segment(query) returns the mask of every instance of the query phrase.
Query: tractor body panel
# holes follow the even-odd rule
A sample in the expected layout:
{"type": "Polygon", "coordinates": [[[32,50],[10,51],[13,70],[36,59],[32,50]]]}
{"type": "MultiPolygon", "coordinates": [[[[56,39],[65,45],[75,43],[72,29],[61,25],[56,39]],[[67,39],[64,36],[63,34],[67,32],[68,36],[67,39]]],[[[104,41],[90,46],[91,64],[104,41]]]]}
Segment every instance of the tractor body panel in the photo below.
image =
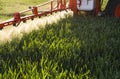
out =
{"type": "Polygon", "coordinates": [[[95,0],[77,0],[77,9],[80,10],[86,11],[90,11],[94,10],[95,4],[95,0]]]}

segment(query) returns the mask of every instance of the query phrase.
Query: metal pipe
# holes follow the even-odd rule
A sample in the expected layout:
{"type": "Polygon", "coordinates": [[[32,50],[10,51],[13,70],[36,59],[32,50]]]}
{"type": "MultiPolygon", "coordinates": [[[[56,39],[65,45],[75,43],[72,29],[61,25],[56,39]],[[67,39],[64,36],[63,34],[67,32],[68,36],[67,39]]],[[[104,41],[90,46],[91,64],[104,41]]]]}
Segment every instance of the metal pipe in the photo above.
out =
{"type": "Polygon", "coordinates": [[[48,4],[54,0],[51,0],[49,1],[37,6],[38,7],[44,6],[44,5],[48,4]]]}
{"type": "MultiPolygon", "coordinates": [[[[37,7],[41,7],[45,5],[51,3],[49,2],[53,2],[53,0],[51,0],[49,1],[44,3],[40,5],[35,6],[37,7]]],[[[32,8],[25,10],[20,12],[20,13],[24,13],[28,12],[32,10],[32,8]]]]}

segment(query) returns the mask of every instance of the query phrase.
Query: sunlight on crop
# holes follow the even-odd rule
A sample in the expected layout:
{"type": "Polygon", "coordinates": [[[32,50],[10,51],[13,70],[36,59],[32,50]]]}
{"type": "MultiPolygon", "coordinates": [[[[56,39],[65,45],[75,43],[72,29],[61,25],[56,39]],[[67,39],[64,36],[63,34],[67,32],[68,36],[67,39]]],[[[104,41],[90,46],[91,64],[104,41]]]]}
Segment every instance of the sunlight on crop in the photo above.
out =
{"type": "Polygon", "coordinates": [[[6,27],[2,30],[0,32],[0,44],[7,42],[10,42],[12,39],[18,37],[16,38],[21,38],[22,37],[24,33],[29,33],[34,30],[38,30],[40,28],[44,28],[46,24],[48,24],[57,23],[60,19],[65,18],[67,17],[65,16],[72,16],[73,15],[72,11],[68,11],[70,10],[66,11],[64,11],[51,14],[53,15],[44,16],[46,17],[37,18],[32,21],[30,20],[26,22],[28,23],[22,23],[17,27],[10,26],[6,27]]]}

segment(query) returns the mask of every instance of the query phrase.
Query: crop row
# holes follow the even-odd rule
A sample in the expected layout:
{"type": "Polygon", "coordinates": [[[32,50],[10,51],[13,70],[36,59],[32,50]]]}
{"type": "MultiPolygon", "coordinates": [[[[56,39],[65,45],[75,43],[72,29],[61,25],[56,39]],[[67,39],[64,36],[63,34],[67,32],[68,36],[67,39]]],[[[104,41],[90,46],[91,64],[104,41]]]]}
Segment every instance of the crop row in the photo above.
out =
{"type": "Polygon", "coordinates": [[[24,34],[24,37],[20,40],[16,38],[11,42],[0,46],[0,78],[13,79],[18,79],[16,78],[25,79],[44,79],[48,78],[53,79],[88,79],[90,78],[95,79],[116,79],[120,78],[120,63],[119,65],[120,57],[120,39],[120,23],[115,18],[101,17],[93,17],[89,16],[85,17],[76,16],[74,17],[67,17],[56,24],[56,23],[50,25],[46,25],[46,28],[35,31],[29,34],[24,34]]]}

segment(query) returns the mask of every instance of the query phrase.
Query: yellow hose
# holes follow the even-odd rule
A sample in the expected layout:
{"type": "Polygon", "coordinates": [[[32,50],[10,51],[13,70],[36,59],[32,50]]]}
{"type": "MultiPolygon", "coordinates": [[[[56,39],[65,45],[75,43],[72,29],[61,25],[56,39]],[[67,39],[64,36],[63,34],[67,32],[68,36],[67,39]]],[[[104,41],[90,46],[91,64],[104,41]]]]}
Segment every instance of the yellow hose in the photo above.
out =
{"type": "Polygon", "coordinates": [[[109,0],[103,0],[103,3],[101,7],[101,10],[104,11],[107,5],[108,1],[109,0]]]}

